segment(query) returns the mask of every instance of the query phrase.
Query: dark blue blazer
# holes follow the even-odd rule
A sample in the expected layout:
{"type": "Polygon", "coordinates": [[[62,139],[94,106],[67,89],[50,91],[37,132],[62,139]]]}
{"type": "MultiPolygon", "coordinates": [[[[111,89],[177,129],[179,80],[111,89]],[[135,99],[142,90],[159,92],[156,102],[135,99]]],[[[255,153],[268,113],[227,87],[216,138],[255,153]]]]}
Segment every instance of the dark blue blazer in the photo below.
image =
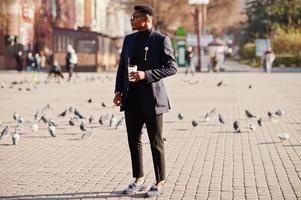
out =
{"type": "MultiPolygon", "coordinates": [[[[177,64],[174,55],[174,53],[169,37],[162,34],[153,30],[152,30],[144,46],[149,48],[146,55],[146,59],[143,64],[143,70],[146,76],[146,81],[143,82],[142,87],[139,87],[141,95],[142,101],[143,110],[150,114],[160,114],[166,112],[170,109],[170,105],[163,81],[162,79],[169,76],[174,75],[177,71],[177,64]]],[[[115,92],[119,92],[122,93],[122,99],[121,112],[125,109],[126,105],[126,101],[128,96],[129,87],[128,70],[127,68],[129,59],[133,57],[132,55],[137,34],[137,32],[126,36],[123,43],[122,51],[120,57],[120,61],[117,73],[116,79],[115,92]]]]}

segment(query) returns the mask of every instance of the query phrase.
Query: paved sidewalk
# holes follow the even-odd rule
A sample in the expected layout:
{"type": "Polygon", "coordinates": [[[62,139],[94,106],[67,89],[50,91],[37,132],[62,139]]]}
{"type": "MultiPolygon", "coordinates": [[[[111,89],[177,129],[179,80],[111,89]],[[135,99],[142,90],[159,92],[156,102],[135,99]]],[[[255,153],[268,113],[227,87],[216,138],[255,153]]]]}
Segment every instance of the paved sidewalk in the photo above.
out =
{"type": "MultiPolygon", "coordinates": [[[[228,72],[229,73],[204,73],[186,76],[182,72],[166,80],[165,83],[173,110],[164,116],[164,131],[167,167],[167,182],[164,188],[164,194],[156,199],[238,199],[301,199],[301,73],[275,73],[277,74],[228,72]],[[249,130],[249,125],[256,122],[245,117],[245,109],[249,110],[255,115],[263,118],[263,126],[253,131],[249,130]],[[283,116],[272,120],[268,118],[267,111],[275,111],[280,108],[285,112],[283,116]],[[202,117],[213,108],[216,108],[216,114],[207,122],[202,121],[202,117]],[[241,123],[242,133],[234,134],[232,126],[235,119],[241,123]],[[288,141],[280,142],[277,135],[286,132],[290,137],[288,141]],[[222,114],[226,122],[224,126],[217,121],[217,114],[222,114]],[[196,127],[192,127],[191,122],[194,118],[200,124],[196,127]],[[180,122],[176,116],[181,112],[185,118],[180,122]],[[221,87],[215,86],[221,79],[226,84],[221,87]],[[252,83],[252,89],[247,88],[252,83]]],[[[112,108],[114,73],[80,73],[76,83],[40,83],[35,90],[31,84],[16,85],[9,89],[10,82],[16,79],[23,80],[30,77],[30,74],[0,73],[0,84],[5,82],[4,88],[0,90],[0,119],[3,124],[0,128],[1,132],[5,125],[9,125],[11,132],[15,124],[12,116],[15,111],[27,120],[21,134],[20,144],[13,146],[10,137],[0,141],[0,199],[136,199],[143,198],[143,192],[128,196],[120,193],[131,180],[131,166],[125,129],[118,130],[96,123],[89,125],[95,127],[90,138],[82,139],[78,120],[73,128],[68,125],[69,117],[61,118],[55,117],[70,106],[77,107],[87,118],[92,114],[98,122],[99,116],[108,113],[114,113],[119,120],[123,115],[116,107],[112,108]],[[48,103],[54,108],[46,113],[58,124],[57,137],[53,138],[48,134],[46,125],[41,122],[37,134],[31,131],[34,113],[48,103]],[[101,105],[102,100],[108,105],[105,109],[101,105]],[[87,103],[88,98],[93,100],[91,104],[87,103]],[[32,91],[25,91],[28,87],[32,91]]],[[[150,187],[155,179],[147,134],[143,135],[146,182],[150,187]]],[[[40,75],[41,80],[46,75],[40,75]]]]}

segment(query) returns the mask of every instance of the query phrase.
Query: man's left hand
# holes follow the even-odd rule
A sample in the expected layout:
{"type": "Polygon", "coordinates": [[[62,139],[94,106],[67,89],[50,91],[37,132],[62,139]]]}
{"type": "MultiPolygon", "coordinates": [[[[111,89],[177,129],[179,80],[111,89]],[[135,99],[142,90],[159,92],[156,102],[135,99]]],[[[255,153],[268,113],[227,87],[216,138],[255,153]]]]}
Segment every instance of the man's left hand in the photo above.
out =
{"type": "Polygon", "coordinates": [[[135,72],[131,72],[129,75],[129,80],[132,80],[130,81],[135,82],[146,79],[145,72],[143,71],[139,71],[135,72]]]}

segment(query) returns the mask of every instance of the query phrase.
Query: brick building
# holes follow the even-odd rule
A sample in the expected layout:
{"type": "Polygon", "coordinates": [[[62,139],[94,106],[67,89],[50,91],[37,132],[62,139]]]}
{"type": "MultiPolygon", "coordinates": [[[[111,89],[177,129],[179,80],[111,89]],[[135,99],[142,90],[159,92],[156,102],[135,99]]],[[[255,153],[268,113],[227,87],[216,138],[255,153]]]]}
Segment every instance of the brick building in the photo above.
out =
{"type": "Polygon", "coordinates": [[[126,22],[129,18],[123,10],[117,5],[112,5],[109,0],[14,0],[8,1],[4,0],[2,4],[2,10],[4,7],[5,15],[0,15],[3,22],[3,31],[0,31],[0,69],[15,69],[14,55],[16,54],[17,49],[21,49],[25,51],[41,51],[46,47],[52,50],[56,59],[58,60],[60,65],[64,66],[66,50],[68,44],[72,44],[77,52],[79,59],[78,70],[83,71],[95,71],[108,70],[115,67],[118,55],[118,46],[124,35],[130,31],[130,29],[126,22]]]}

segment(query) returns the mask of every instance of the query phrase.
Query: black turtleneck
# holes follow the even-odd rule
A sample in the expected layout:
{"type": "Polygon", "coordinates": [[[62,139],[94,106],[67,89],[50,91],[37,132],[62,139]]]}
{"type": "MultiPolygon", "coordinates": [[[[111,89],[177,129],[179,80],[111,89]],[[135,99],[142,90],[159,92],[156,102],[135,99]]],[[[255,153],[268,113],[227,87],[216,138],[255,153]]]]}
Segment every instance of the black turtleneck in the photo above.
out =
{"type": "MultiPolygon", "coordinates": [[[[133,55],[130,61],[131,64],[136,65],[137,65],[137,70],[140,71],[144,71],[144,68],[146,64],[145,60],[145,49],[147,40],[150,34],[152,29],[149,29],[145,31],[140,31],[138,32],[136,37],[132,55],[133,55]]],[[[140,100],[141,100],[141,87],[143,87],[143,84],[146,84],[146,80],[140,80],[142,81],[134,82],[130,82],[129,85],[129,95],[127,101],[127,106],[131,107],[133,109],[137,109],[141,110],[142,108],[140,100]]]]}
{"type": "Polygon", "coordinates": [[[131,64],[137,65],[138,66],[138,70],[142,70],[143,72],[145,63],[144,60],[145,56],[145,52],[146,42],[150,34],[152,29],[149,29],[145,31],[139,31],[137,34],[135,42],[133,51],[133,55],[132,59],[131,64]]]}

